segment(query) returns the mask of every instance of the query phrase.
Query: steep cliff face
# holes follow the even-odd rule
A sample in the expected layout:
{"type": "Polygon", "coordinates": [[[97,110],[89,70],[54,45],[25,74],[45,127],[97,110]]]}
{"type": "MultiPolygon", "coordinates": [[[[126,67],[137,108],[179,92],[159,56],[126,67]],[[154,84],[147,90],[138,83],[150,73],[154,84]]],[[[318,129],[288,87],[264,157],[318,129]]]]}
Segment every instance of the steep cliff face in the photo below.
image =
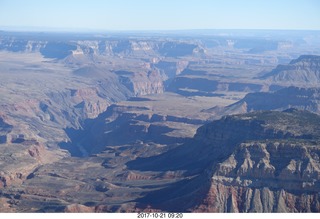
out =
{"type": "Polygon", "coordinates": [[[25,35],[21,34],[14,37],[9,35],[5,35],[0,38],[0,50],[4,50],[12,52],[40,52],[44,57],[48,58],[63,59],[71,55],[85,55],[90,56],[95,55],[110,56],[127,56],[142,57],[148,55],[154,56],[175,57],[180,57],[194,55],[201,55],[205,54],[205,50],[203,46],[190,40],[189,41],[173,40],[168,41],[158,40],[122,39],[91,37],[82,36],[82,37],[65,34],[58,34],[33,36],[26,33],[25,35]]]}
{"type": "Polygon", "coordinates": [[[319,162],[319,156],[320,150],[317,146],[303,143],[277,142],[270,142],[266,143],[256,142],[241,143],[238,148],[227,159],[213,167],[211,174],[211,185],[204,202],[197,207],[195,211],[222,212],[319,212],[320,199],[319,194],[320,189],[319,178],[320,169],[319,162]]]}
{"type": "Polygon", "coordinates": [[[312,55],[303,55],[297,59],[293,60],[287,65],[280,65],[270,72],[260,78],[273,83],[286,85],[290,85],[306,87],[318,86],[320,81],[320,56],[312,55]]]}
{"type": "Polygon", "coordinates": [[[172,95],[165,94],[161,95],[140,97],[134,97],[127,101],[110,105],[105,112],[101,114],[95,119],[89,119],[84,122],[81,131],[74,128],[67,129],[70,138],[70,142],[62,144],[64,148],[69,150],[75,156],[83,156],[79,150],[79,145],[89,154],[96,154],[106,150],[107,147],[130,145],[138,144],[143,145],[155,144],[164,146],[164,148],[182,143],[193,137],[194,133],[199,126],[205,123],[209,114],[202,114],[198,113],[200,106],[194,106],[191,108],[189,104],[193,104],[193,101],[179,95],[172,95]],[[171,102],[185,101],[177,106],[171,102]],[[188,118],[183,115],[187,112],[188,118]]]}
{"type": "Polygon", "coordinates": [[[306,111],[301,111],[294,109],[289,109],[282,112],[274,111],[261,111],[224,117],[221,119],[203,126],[199,128],[195,137],[196,139],[200,139],[205,142],[210,142],[221,139],[226,139],[237,138],[241,141],[246,140],[275,139],[290,138],[304,139],[307,135],[309,139],[314,138],[318,138],[320,129],[317,123],[319,120],[319,115],[306,111]]]}
{"type": "Polygon", "coordinates": [[[315,113],[319,113],[320,107],[319,109],[320,99],[320,88],[309,88],[287,87],[289,88],[284,88],[275,92],[265,93],[253,93],[246,95],[246,97],[238,103],[233,105],[244,103],[244,101],[247,105],[247,111],[262,110],[283,110],[292,107],[297,108],[303,110],[307,110],[315,113]]]}
{"type": "Polygon", "coordinates": [[[198,130],[197,139],[201,142],[212,147],[220,147],[223,152],[227,156],[219,161],[215,161],[211,169],[207,169],[207,176],[210,183],[207,195],[201,204],[193,210],[197,211],[220,212],[319,212],[320,197],[319,193],[320,189],[319,178],[320,174],[319,155],[320,151],[319,144],[320,131],[318,123],[320,117],[305,111],[290,110],[285,112],[262,112],[230,117],[221,121],[224,125],[215,123],[202,127],[198,130]],[[218,142],[222,134],[227,139],[238,139],[227,146],[218,142]],[[228,132],[222,128],[227,126],[234,131],[228,132]],[[229,153],[224,152],[230,148],[229,153]]]}
{"type": "Polygon", "coordinates": [[[224,115],[228,115],[244,113],[255,111],[264,110],[279,110],[279,111],[291,108],[294,108],[302,110],[307,110],[319,114],[320,112],[320,88],[311,88],[287,87],[274,92],[264,92],[250,93],[246,95],[243,99],[231,105],[224,107],[213,107],[204,111],[212,113],[212,118],[218,118],[224,115]]]}
{"type": "Polygon", "coordinates": [[[150,204],[152,208],[173,211],[218,212],[319,212],[320,195],[319,197],[320,186],[319,182],[320,166],[319,156],[320,152],[319,143],[320,135],[319,116],[310,112],[291,109],[283,112],[269,111],[251,113],[226,117],[203,126],[198,129],[193,141],[159,156],[132,161],[127,164],[129,168],[144,170],[157,170],[184,171],[184,175],[191,177],[158,192],[149,194],[140,202],[150,204]],[[157,200],[153,202],[153,198],[157,200]]]}
{"type": "Polygon", "coordinates": [[[134,96],[153,94],[159,94],[164,92],[164,83],[163,85],[164,80],[159,71],[158,71],[154,69],[148,69],[148,68],[141,71],[135,72],[130,72],[118,71],[117,74],[120,75],[119,80],[127,89],[133,93],[133,97],[134,96]]]}

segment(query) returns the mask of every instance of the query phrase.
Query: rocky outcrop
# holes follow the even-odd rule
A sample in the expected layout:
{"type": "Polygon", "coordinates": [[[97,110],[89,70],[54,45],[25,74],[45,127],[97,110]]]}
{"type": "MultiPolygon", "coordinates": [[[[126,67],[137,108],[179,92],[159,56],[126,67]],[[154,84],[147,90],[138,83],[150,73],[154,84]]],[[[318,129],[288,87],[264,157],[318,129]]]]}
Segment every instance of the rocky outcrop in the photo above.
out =
{"type": "Polygon", "coordinates": [[[320,56],[312,55],[303,55],[297,59],[293,60],[287,65],[280,65],[270,72],[264,75],[260,78],[269,82],[277,84],[298,86],[305,87],[318,87],[320,80],[320,56]]]}
{"type": "Polygon", "coordinates": [[[313,113],[306,111],[301,111],[294,109],[289,109],[282,112],[272,111],[263,111],[224,117],[221,119],[203,126],[199,128],[195,137],[201,139],[206,142],[216,141],[226,139],[231,139],[230,136],[234,136],[232,138],[238,137],[240,141],[245,140],[273,139],[292,138],[302,139],[309,136],[307,139],[318,138],[319,134],[319,127],[315,121],[320,121],[319,116],[313,113]],[[307,125],[300,126],[300,125],[305,124],[307,125]]]}
{"type": "Polygon", "coordinates": [[[320,212],[320,199],[319,194],[320,189],[319,178],[320,169],[319,162],[319,148],[303,143],[299,144],[289,143],[270,142],[266,143],[253,142],[240,144],[239,148],[226,159],[212,168],[211,185],[207,195],[203,203],[197,207],[197,211],[220,212],[320,212]]]}
{"type": "Polygon", "coordinates": [[[275,92],[265,93],[266,92],[256,93],[251,93],[245,96],[245,98],[237,103],[234,104],[234,106],[245,102],[247,105],[247,112],[253,111],[260,110],[284,110],[292,107],[303,110],[307,110],[319,114],[320,112],[319,104],[320,104],[320,88],[309,88],[287,87],[289,88],[284,88],[275,92]]]}
{"type": "MultiPolygon", "coordinates": [[[[224,120],[224,124],[231,129],[238,127],[242,129],[226,132],[221,126],[214,123],[207,128],[200,128],[197,138],[211,147],[223,146],[216,141],[223,135],[227,139],[237,138],[227,156],[213,165],[211,169],[207,172],[211,182],[206,197],[200,205],[194,211],[219,212],[319,212],[320,199],[319,194],[320,189],[319,178],[320,174],[319,157],[320,150],[319,145],[319,127],[315,122],[320,118],[314,114],[294,110],[285,112],[261,112],[232,117],[235,121],[224,120]],[[238,122],[245,122],[249,126],[243,125],[239,126],[238,122]]],[[[227,150],[226,145],[220,150],[227,150]]]]}
{"type": "Polygon", "coordinates": [[[189,63],[188,61],[182,61],[174,62],[164,61],[154,60],[153,66],[158,69],[159,69],[161,74],[165,75],[166,79],[171,79],[183,72],[187,67],[189,63]]]}
{"type": "Polygon", "coordinates": [[[315,113],[320,114],[320,88],[311,88],[287,87],[274,92],[264,92],[250,93],[246,95],[243,99],[231,105],[224,107],[214,107],[203,111],[212,113],[212,118],[218,118],[224,115],[228,115],[245,113],[254,111],[265,110],[278,110],[280,111],[291,108],[294,108],[302,110],[307,110],[315,113]]]}
{"type": "MultiPolygon", "coordinates": [[[[134,97],[135,96],[145,95],[152,94],[159,94],[164,92],[164,88],[163,81],[162,77],[158,71],[154,70],[150,70],[149,72],[128,72],[129,76],[127,75],[123,75],[123,70],[121,75],[120,75],[119,79],[122,84],[126,86],[126,88],[132,92],[134,97]]],[[[117,73],[120,74],[120,72],[117,73]]]]}
{"type": "Polygon", "coordinates": [[[211,212],[250,213],[270,213],[274,212],[283,213],[319,212],[319,198],[317,194],[305,194],[297,195],[293,193],[282,190],[279,191],[267,188],[249,188],[234,186],[226,186],[223,184],[214,184],[210,189],[208,196],[204,202],[192,211],[197,212],[211,212]]]}
{"type": "Polygon", "coordinates": [[[241,115],[229,116],[205,125],[199,128],[193,141],[159,156],[132,161],[127,164],[129,168],[148,171],[155,170],[161,171],[168,170],[174,171],[187,170],[183,175],[192,176],[187,180],[155,193],[148,194],[141,202],[148,200],[152,208],[173,211],[220,212],[319,212],[320,199],[319,195],[320,187],[319,181],[320,171],[319,149],[320,131],[318,123],[320,119],[318,115],[305,111],[300,111],[291,109],[283,112],[275,112],[269,111],[250,113],[241,115]],[[166,194],[166,200],[162,198],[161,193],[166,194]],[[158,202],[152,202],[152,198],[157,198],[158,202]],[[174,191],[173,195],[168,191],[174,191]]]}

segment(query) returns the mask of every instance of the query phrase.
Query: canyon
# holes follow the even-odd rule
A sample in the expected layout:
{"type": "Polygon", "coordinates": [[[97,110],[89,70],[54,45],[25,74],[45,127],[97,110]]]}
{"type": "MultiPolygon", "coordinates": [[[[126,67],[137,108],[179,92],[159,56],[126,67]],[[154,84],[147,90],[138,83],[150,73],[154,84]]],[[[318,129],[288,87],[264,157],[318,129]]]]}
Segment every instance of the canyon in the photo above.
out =
{"type": "Polygon", "coordinates": [[[319,194],[320,151],[319,146],[320,127],[319,94],[319,31],[257,31],[253,34],[249,31],[221,31],[206,33],[148,33],[72,33],[0,32],[0,205],[0,212],[133,212],[148,211],[195,212],[319,212],[320,201],[319,194]]]}

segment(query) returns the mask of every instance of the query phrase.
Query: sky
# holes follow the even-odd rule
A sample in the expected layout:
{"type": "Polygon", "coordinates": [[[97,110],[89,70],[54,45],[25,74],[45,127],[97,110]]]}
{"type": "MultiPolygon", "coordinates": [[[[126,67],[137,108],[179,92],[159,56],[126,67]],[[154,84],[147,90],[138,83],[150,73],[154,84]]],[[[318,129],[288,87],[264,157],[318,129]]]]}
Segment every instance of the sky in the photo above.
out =
{"type": "Polygon", "coordinates": [[[279,29],[302,30],[320,30],[320,0],[0,0],[0,29],[57,30],[181,30],[204,29],[279,29]]]}

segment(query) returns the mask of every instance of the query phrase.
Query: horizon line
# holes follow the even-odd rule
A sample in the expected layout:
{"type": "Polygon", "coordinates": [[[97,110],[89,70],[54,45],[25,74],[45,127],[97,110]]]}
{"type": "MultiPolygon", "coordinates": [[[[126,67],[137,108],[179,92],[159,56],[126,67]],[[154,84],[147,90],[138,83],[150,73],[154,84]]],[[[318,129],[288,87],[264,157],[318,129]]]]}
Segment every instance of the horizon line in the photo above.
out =
{"type": "Polygon", "coordinates": [[[270,28],[200,28],[172,29],[101,29],[79,28],[72,28],[38,27],[16,27],[0,26],[0,31],[5,32],[40,32],[73,33],[86,33],[109,32],[150,32],[148,33],[157,32],[175,32],[198,31],[320,31],[320,29],[286,29],[274,28],[276,29],[270,28]]]}

